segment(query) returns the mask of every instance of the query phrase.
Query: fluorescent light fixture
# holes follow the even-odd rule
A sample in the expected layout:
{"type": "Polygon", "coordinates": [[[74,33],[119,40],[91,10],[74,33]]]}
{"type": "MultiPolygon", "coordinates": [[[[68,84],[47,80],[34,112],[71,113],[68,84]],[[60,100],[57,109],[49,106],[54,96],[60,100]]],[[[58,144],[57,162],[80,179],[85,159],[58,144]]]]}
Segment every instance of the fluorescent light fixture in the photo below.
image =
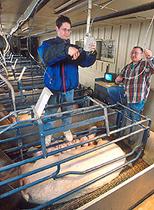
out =
{"type": "Polygon", "coordinates": [[[29,27],[24,27],[26,28],[21,28],[21,31],[24,32],[29,30],[29,27]]]}
{"type": "Polygon", "coordinates": [[[55,10],[55,14],[60,14],[58,15],[63,14],[69,12],[76,9],[77,8],[79,8],[87,4],[87,0],[86,1],[80,0],[76,1],[78,0],[74,0],[70,1],[56,8],[55,8],[54,12],[55,10]]]}
{"type": "Polygon", "coordinates": [[[21,31],[24,32],[29,30],[29,23],[27,22],[21,27],[21,31]]]}
{"type": "Polygon", "coordinates": [[[78,1],[79,0],[71,0],[61,5],[56,8],[55,9],[55,13],[57,13],[62,10],[69,6],[78,1]]]}

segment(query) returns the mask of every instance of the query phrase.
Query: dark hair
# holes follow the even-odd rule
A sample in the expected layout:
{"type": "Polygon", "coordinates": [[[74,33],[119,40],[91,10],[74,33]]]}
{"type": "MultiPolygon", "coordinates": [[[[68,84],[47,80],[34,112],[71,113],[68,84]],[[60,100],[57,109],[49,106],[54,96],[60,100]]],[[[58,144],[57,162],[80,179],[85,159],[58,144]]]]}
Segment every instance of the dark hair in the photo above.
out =
{"type": "Polygon", "coordinates": [[[56,21],[56,25],[59,29],[61,27],[64,22],[66,22],[70,24],[71,26],[71,20],[66,16],[61,15],[61,16],[58,17],[56,21]]]}
{"type": "Polygon", "coordinates": [[[136,46],[132,48],[134,49],[139,48],[142,52],[143,54],[143,48],[139,46],[136,46]]]}

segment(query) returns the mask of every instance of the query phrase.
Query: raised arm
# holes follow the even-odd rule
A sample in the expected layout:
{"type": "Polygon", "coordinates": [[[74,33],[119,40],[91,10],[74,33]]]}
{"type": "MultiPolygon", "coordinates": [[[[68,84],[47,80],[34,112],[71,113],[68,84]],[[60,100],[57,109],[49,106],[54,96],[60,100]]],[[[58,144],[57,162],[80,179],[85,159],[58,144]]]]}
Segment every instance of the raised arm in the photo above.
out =
{"type": "Polygon", "coordinates": [[[151,73],[154,74],[154,58],[151,50],[147,49],[144,50],[144,55],[147,61],[149,66],[150,66],[151,73]]]}

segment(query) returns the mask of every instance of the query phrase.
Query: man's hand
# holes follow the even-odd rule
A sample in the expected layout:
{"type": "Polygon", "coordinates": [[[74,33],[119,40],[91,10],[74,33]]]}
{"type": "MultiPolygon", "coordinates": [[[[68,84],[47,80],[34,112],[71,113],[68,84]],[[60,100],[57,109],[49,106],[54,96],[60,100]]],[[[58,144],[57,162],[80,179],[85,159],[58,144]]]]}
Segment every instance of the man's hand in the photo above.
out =
{"type": "Polygon", "coordinates": [[[145,49],[144,52],[145,58],[148,59],[152,57],[152,51],[148,49],[145,49]]]}
{"type": "Polygon", "coordinates": [[[122,82],[123,78],[123,77],[119,75],[115,80],[115,83],[118,84],[122,82]]]}
{"type": "Polygon", "coordinates": [[[72,60],[76,60],[80,55],[80,53],[78,49],[74,47],[69,47],[68,50],[68,56],[69,54],[72,58],[72,60]]]}
{"type": "Polygon", "coordinates": [[[94,42],[90,44],[90,51],[92,52],[96,51],[96,42],[94,42]]]}

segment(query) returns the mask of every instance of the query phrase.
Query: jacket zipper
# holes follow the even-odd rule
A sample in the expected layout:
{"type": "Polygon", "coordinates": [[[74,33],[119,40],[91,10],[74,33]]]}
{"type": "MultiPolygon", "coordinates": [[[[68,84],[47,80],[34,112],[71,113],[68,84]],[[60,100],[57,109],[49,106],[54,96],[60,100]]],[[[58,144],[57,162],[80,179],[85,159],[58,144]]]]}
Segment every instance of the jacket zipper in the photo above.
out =
{"type": "Polygon", "coordinates": [[[66,84],[64,72],[64,64],[62,64],[62,75],[63,87],[65,93],[66,91],[66,84]]]}

